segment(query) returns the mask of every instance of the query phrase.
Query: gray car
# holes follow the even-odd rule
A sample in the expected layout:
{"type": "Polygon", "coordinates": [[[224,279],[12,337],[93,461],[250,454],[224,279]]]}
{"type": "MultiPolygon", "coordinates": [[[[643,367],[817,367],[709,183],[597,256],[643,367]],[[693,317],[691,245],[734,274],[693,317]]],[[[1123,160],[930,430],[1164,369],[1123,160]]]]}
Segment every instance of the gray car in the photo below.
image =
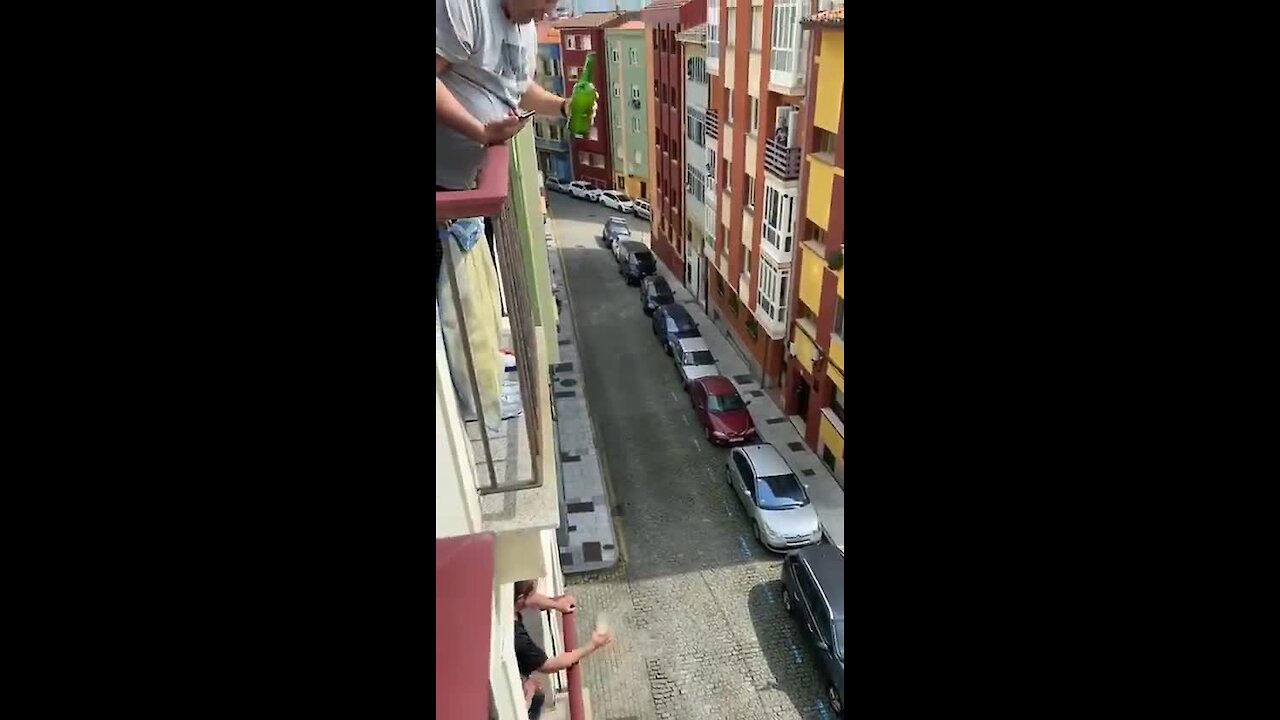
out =
{"type": "Polygon", "coordinates": [[[631,236],[629,227],[625,218],[613,216],[606,221],[602,229],[602,238],[603,244],[614,250],[615,259],[619,256],[615,246],[621,240],[630,240],[631,236]]]}
{"type": "Polygon", "coordinates": [[[821,524],[803,485],[776,450],[771,445],[754,445],[735,448],[730,451],[726,466],[726,481],[731,486],[746,510],[757,538],[767,549],[782,552],[817,543],[821,538],[821,524]]]}
{"type": "Polygon", "coordinates": [[[713,356],[702,337],[680,338],[672,347],[672,354],[678,375],[681,379],[683,387],[687,391],[692,380],[703,377],[716,376],[721,374],[713,356]]]}

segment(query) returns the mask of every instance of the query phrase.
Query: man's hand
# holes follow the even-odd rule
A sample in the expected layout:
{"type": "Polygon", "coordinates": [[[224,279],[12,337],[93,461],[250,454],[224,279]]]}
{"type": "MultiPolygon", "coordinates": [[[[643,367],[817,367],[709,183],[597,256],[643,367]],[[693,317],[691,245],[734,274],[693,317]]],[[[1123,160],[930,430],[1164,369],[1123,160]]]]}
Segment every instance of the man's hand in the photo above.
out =
{"type": "Polygon", "coordinates": [[[563,614],[571,614],[576,611],[577,603],[575,596],[566,594],[558,598],[554,601],[554,607],[563,614]]]}
{"type": "Polygon", "coordinates": [[[597,631],[592,633],[591,644],[595,650],[604,647],[613,642],[614,638],[611,632],[607,631],[597,631]]]}
{"type": "Polygon", "coordinates": [[[472,139],[486,146],[499,145],[509,140],[521,131],[527,123],[529,118],[522,120],[517,115],[509,115],[501,119],[489,122],[482,126],[482,132],[477,137],[473,135],[472,139]]]}
{"type": "Polygon", "coordinates": [[[529,676],[523,683],[523,689],[526,705],[530,704],[534,696],[541,687],[540,682],[533,676],[529,676]]]}

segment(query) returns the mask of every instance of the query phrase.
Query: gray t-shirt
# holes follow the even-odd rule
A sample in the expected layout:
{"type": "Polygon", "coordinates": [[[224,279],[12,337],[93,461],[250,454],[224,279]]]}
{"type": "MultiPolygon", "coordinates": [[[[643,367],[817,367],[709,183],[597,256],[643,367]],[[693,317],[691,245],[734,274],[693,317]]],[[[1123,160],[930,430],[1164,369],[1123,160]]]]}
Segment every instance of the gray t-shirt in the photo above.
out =
{"type": "MultiPolygon", "coordinates": [[[[458,101],[481,123],[487,123],[518,111],[520,99],[532,80],[537,49],[536,27],[533,22],[517,25],[508,20],[501,6],[502,0],[437,0],[436,54],[451,64],[440,78],[458,101]]],[[[485,156],[483,146],[437,122],[436,141],[436,184],[450,188],[464,189],[472,186],[485,156]]]]}

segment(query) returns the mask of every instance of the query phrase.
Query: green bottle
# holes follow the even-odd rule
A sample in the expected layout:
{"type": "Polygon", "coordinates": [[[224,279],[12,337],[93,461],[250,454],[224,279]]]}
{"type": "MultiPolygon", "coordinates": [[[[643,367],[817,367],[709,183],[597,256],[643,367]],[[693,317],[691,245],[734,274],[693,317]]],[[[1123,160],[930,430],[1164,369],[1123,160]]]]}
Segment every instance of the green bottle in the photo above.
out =
{"type": "Polygon", "coordinates": [[[592,81],[595,62],[595,53],[590,53],[587,57],[585,67],[577,83],[574,87],[570,102],[570,117],[569,126],[572,133],[579,137],[585,136],[590,130],[592,109],[597,99],[597,92],[592,81]]]}

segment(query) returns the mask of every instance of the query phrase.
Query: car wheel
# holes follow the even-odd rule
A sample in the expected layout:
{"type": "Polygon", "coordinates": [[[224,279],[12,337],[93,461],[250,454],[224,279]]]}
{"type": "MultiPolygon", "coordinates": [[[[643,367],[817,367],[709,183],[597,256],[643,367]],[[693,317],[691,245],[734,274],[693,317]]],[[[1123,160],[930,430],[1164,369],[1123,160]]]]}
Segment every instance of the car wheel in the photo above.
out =
{"type": "Polygon", "coordinates": [[[828,685],[828,700],[834,712],[842,715],[842,705],[833,685],[828,685]]]}

